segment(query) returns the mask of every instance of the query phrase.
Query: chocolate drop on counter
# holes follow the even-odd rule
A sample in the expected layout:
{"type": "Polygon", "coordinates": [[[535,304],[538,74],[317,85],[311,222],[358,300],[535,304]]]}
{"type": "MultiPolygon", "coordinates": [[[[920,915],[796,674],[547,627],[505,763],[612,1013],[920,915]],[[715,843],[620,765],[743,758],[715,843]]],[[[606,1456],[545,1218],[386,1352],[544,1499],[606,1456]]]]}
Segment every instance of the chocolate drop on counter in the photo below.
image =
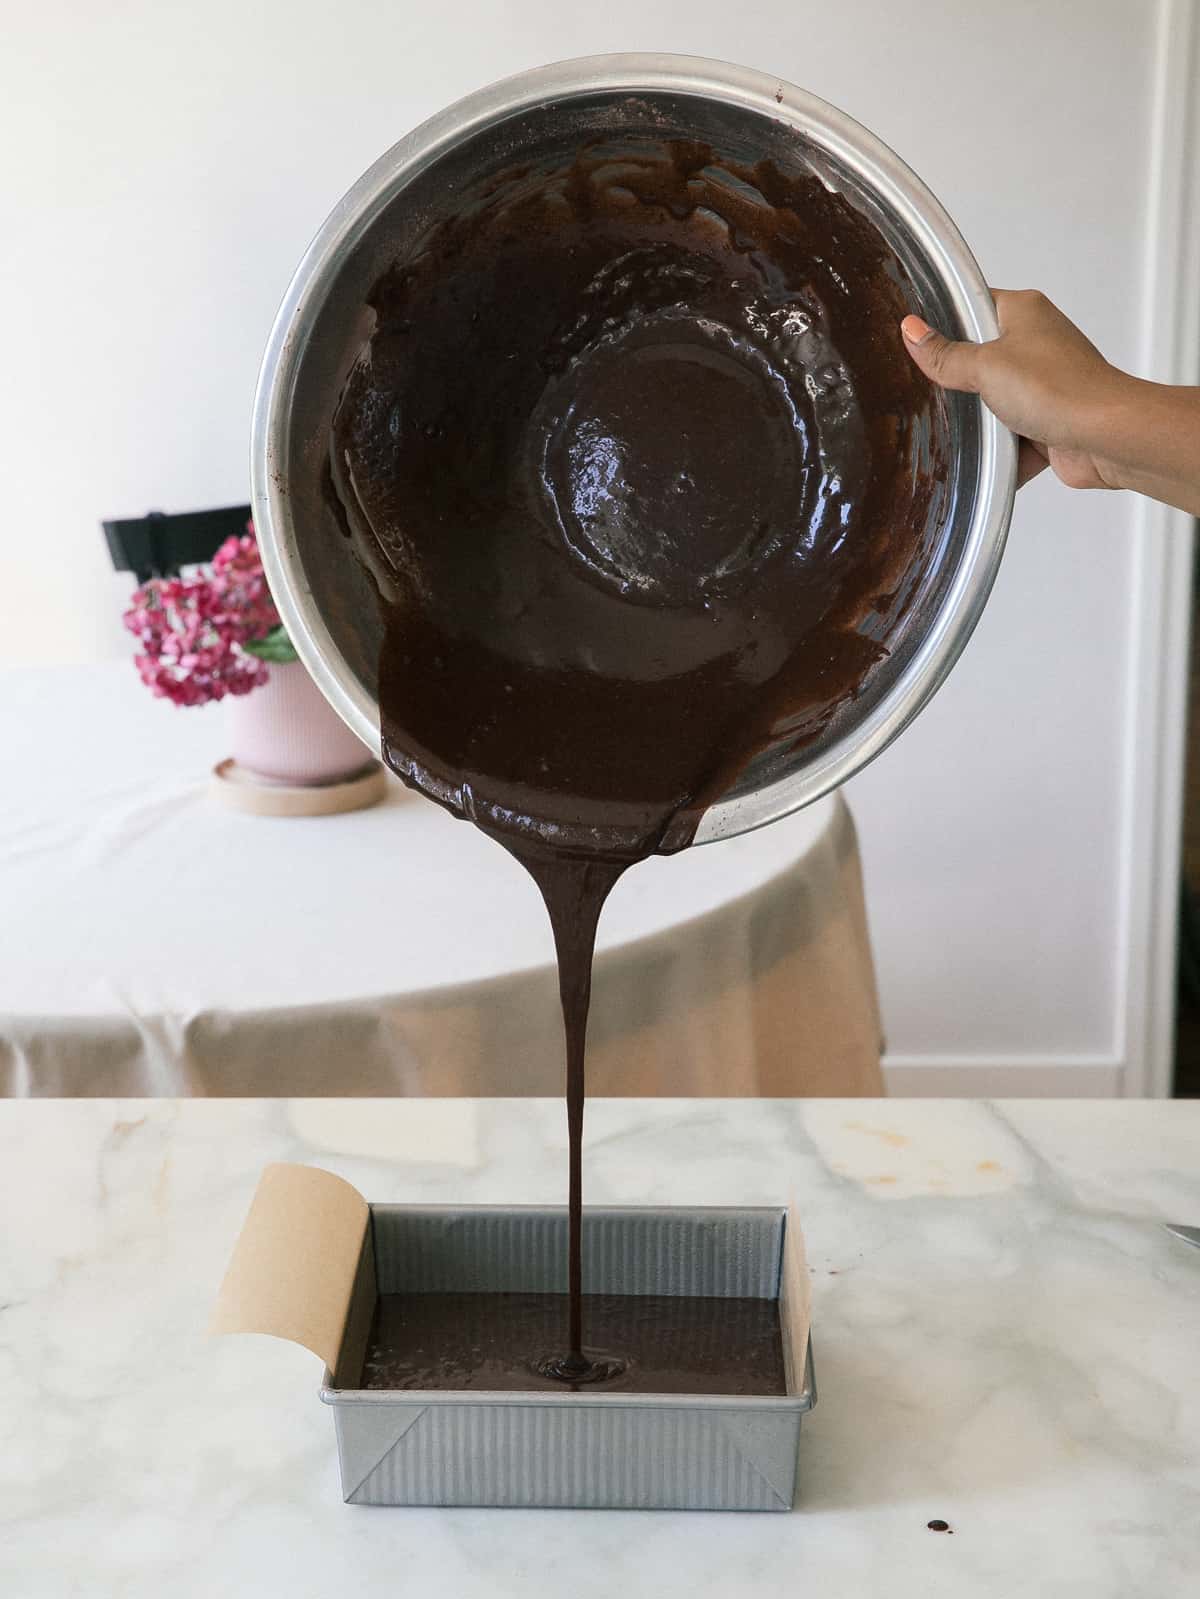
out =
{"type": "Polygon", "coordinates": [[[385,627],[378,674],[384,760],[405,780],[500,840],[533,873],[554,925],[565,1026],[570,1150],[569,1368],[582,1360],[580,1225],[584,1046],[595,923],[608,890],[630,863],[687,846],[705,809],[759,756],[811,744],[884,659],[945,487],[939,475],[939,399],[902,349],[896,327],[910,305],[887,246],[871,222],[812,175],[732,162],[702,144],[632,134],[586,145],[567,160],[498,171],[379,278],[369,296],[369,334],[349,371],[328,438],[330,479],[340,519],[377,586],[385,627]]]}

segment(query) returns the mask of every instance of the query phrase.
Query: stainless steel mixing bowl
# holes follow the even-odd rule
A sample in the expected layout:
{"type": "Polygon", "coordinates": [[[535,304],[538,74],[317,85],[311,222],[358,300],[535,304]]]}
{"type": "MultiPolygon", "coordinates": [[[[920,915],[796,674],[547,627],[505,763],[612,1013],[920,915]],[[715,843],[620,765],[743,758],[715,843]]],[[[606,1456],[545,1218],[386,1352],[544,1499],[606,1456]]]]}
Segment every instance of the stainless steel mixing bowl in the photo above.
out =
{"type": "MultiPolygon", "coordinates": [[[[993,303],[975,261],[943,208],[903,162],[859,123],[812,95],[757,71],[696,58],[636,53],[574,60],[521,74],[476,93],[435,116],[395,145],[356,183],[323,225],[292,279],[269,339],[255,401],[252,444],[253,509],[266,571],[283,620],[306,666],[336,710],[373,749],[381,743],[375,672],[382,631],[370,578],[355,557],[329,506],[327,428],[347,371],[370,326],[365,297],[378,276],[467,191],[490,173],[550,149],[568,151],[605,130],[702,139],[732,160],[763,159],[815,173],[871,219],[890,247],[915,309],[954,336],[981,341],[997,336],[993,303]]],[[[884,660],[813,744],[764,752],[701,820],[697,843],[741,832],[790,813],[836,786],[880,752],[915,716],[947,675],[981,614],[1001,557],[1015,489],[1016,443],[974,396],[949,396],[945,416],[950,482],[924,541],[925,556],[884,660]]]]}

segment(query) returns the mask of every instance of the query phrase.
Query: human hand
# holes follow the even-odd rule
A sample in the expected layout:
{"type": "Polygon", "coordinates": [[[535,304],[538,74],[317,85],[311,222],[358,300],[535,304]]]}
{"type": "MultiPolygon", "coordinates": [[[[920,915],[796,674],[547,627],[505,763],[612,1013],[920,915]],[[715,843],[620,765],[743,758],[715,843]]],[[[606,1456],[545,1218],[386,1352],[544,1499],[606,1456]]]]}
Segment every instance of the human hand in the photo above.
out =
{"type": "Polygon", "coordinates": [[[1105,414],[1119,403],[1123,385],[1131,381],[1109,363],[1076,326],[1039,292],[994,290],[993,294],[1001,330],[999,338],[982,344],[951,341],[916,316],[910,315],[900,323],[905,345],[916,364],[934,382],[951,389],[977,393],[1002,422],[1019,436],[1018,483],[1023,484],[1049,466],[1064,483],[1075,488],[1121,487],[1118,469],[1097,450],[1105,414]]]}

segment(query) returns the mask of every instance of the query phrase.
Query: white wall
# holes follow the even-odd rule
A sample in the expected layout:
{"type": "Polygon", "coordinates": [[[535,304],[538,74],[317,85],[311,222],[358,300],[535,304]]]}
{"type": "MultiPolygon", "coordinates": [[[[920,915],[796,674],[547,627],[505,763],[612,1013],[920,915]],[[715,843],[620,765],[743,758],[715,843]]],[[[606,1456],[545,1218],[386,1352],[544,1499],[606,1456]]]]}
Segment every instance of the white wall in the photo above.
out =
{"type": "MultiPolygon", "coordinates": [[[[1119,363],[1137,363],[1156,6],[1133,0],[1013,0],[1002,6],[931,0],[805,3],[801,0],[611,0],[599,7],[469,0],[447,7],[385,0],[215,0],[192,5],[153,0],[49,0],[8,12],[0,79],[0,139],[9,225],[0,255],[2,499],[6,519],[0,569],[0,661],[93,659],[125,648],[116,618],[127,584],[108,571],[97,519],[234,502],[246,497],[247,420],[255,370],[276,303],[308,238],[341,191],[399,134],[444,103],[493,78],[543,60],[609,49],[660,48],[740,59],[807,86],[858,116],[905,156],[950,208],[993,283],[1043,286],[1119,363]]],[[[851,788],[863,840],[890,1047],[902,1064],[1115,1062],[1119,1057],[1122,839],[1134,561],[1129,500],[1077,495],[1043,482],[1021,496],[1008,557],[989,610],[959,670],[917,725],[851,788]]]]}

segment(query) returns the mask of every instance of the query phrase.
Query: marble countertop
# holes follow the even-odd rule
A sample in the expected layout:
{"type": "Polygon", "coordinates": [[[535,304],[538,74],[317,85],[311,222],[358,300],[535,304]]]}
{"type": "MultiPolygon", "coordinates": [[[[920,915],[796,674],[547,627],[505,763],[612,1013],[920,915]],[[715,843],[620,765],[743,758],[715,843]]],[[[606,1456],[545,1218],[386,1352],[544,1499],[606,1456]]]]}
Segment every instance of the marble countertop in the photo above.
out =
{"type": "Polygon", "coordinates": [[[1200,1589],[1200,1253],[1165,1234],[1161,1219],[1200,1224],[1200,1104],[1077,1102],[599,1101],[588,1107],[587,1197],[611,1203],[779,1203],[795,1192],[809,1242],[819,1403],[801,1435],[798,1504],[792,1515],[351,1509],[340,1502],[331,1415],[318,1401],[319,1363],[302,1349],[263,1338],[207,1339],[202,1329],[263,1163],[295,1159],[334,1169],[375,1201],[560,1202],[566,1174],[562,1106],[552,1101],[188,1101],[0,1102],[0,1591],[9,1599],[109,1594],[127,1599],[415,1594],[731,1596],[1011,1596],[1172,1599],[1200,1589]]]}

